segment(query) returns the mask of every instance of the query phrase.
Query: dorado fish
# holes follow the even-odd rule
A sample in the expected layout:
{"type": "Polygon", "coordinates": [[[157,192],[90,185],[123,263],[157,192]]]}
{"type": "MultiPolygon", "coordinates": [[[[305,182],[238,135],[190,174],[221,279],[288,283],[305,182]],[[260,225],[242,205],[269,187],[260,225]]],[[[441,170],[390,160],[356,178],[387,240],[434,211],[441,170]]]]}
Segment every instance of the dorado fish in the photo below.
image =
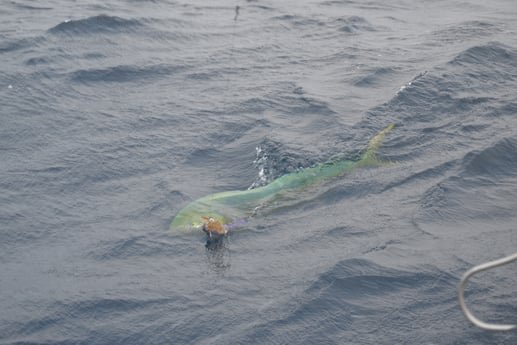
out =
{"type": "Polygon", "coordinates": [[[282,193],[307,186],[322,180],[342,175],[353,169],[365,166],[379,165],[383,163],[377,159],[376,154],[385,135],[393,128],[395,124],[391,124],[370,140],[365,152],[358,161],[336,159],[278,177],[267,185],[253,189],[238,191],[230,191],[217,193],[206,196],[192,202],[179,211],[172,222],[170,227],[172,231],[180,233],[193,233],[204,231],[210,238],[224,236],[231,229],[244,225],[247,219],[254,216],[257,209],[273,202],[281,197],[282,193]]]}

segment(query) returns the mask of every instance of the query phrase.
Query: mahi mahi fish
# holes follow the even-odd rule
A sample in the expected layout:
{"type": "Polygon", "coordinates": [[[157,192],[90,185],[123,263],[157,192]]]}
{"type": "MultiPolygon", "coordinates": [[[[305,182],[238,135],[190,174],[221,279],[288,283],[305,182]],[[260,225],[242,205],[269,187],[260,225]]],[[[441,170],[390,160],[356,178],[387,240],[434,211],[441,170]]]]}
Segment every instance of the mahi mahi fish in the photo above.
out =
{"type": "Polygon", "coordinates": [[[180,233],[194,233],[203,231],[211,237],[225,235],[229,229],[243,225],[248,218],[252,217],[257,209],[275,201],[283,192],[305,187],[321,180],[343,175],[353,169],[364,166],[379,165],[383,163],[377,159],[376,154],[385,135],[393,128],[395,124],[390,124],[370,140],[364,153],[357,161],[335,159],[307,168],[280,176],[268,184],[254,189],[222,192],[209,195],[201,198],[190,203],[177,213],[170,226],[172,231],[180,233]]]}

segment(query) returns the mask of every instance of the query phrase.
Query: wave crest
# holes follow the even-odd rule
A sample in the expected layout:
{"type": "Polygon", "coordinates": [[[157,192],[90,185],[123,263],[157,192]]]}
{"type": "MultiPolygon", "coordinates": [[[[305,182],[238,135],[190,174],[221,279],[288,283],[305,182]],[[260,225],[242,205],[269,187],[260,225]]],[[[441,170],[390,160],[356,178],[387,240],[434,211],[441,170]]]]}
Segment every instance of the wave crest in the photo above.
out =
{"type": "Polygon", "coordinates": [[[121,65],[102,69],[94,69],[78,70],[72,73],[72,80],[76,82],[86,83],[105,82],[129,82],[147,79],[152,79],[157,78],[174,73],[178,68],[166,65],[154,65],[141,67],[128,65],[121,65]]]}
{"type": "Polygon", "coordinates": [[[60,23],[47,31],[53,34],[78,35],[84,35],[102,33],[122,33],[130,31],[134,31],[135,28],[142,26],[142,24],[137,20],[133,19],[129,20],[115,16],[101,15],[97,15],[85,19],[75,20],[68,20],[60,23]]]}

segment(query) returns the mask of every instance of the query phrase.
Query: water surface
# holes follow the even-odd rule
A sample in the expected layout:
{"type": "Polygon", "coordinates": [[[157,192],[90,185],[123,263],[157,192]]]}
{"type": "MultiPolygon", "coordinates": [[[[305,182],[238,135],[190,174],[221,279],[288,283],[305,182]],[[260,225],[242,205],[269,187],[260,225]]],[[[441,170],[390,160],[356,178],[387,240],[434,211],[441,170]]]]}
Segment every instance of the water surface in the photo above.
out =
{"type": "MultiPolygon", "coordinates": [[[[4,3],[0,11],[0,284],[0,344],[516,344],[516,333],[489,333],[475,328],[462,315],[455,296],[459,277],[471,266],[516,252],[517,196],[517,9],[513,1],[281,1],[155,1],[131,0],[74,2],[17,0],[4,3]],[[257,186],[283,174],[341,154],[356,158],[372,136],[393,121],[397,126],[387,137],[379,155],[397,164],[359,170],[304,191],[265,217],[259,217],[243,231],[233,234],[220,246],[206,248],[204,236],[176,236],[167,229],[175,214],[190,201],[211,193],[257,186]],[[235,5],[241,8],[235,21],[235,5]]],[[[486,321],[517,323],[515,264],[474,277],[465,297],[475,313],[486,321]]]]}

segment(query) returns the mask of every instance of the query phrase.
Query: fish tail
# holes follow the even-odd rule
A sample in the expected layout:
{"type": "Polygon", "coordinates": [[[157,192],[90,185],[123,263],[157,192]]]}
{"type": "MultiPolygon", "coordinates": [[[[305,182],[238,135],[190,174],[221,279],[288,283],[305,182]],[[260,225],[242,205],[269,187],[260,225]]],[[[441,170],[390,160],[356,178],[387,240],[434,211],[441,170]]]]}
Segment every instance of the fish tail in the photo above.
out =
{"type": "Polygon", "coordinates": [[[388,162],[384,162],[380,160],[376,157],[377,152],[381,145],[382,140],[391,130],[396,125],[392,122],[391,124],[377,134],[377,135],[372,138],[368,144],[366,151],[361,158],[360,164],[365,165],[380,165],[389,164],[388,162]]]}

